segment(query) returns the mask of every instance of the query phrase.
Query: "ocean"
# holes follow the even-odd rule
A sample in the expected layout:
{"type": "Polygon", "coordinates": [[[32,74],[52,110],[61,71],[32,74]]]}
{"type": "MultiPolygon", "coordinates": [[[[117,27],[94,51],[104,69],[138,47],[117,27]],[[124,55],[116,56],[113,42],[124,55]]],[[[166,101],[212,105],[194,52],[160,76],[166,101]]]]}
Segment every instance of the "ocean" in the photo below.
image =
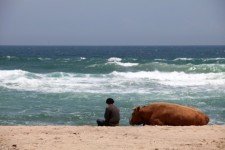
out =
{"type": "Polygon", "coordinates": [[[128,126],[133,107],[140,106],[156,102],[167,102],[180,104],[197,108],[209,116],[211,125],[225,125],[225,46],[0,46],[0,125],[96,125],[96,119],[103,119],[105,108],[106,107],[105,100],[110,97],[114,99],[116,104],[120,109],[121,117],[120,125],[128,126]]]}

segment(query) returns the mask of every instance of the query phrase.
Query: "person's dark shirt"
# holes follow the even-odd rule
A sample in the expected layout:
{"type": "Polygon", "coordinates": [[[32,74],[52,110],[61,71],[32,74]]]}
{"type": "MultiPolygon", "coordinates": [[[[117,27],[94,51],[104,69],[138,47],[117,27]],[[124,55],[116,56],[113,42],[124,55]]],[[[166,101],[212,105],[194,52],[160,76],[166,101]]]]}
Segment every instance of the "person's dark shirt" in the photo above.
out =
{"type": "Polygon", "coordinates": [[[118,124],[120,120],[120,112],[119,110],[115,105],[111,104],[109,105],[108,106],[105,110],[105,115],[104,113],[105,121],[106,123],[114,125],[112,124],[118,124]]]}

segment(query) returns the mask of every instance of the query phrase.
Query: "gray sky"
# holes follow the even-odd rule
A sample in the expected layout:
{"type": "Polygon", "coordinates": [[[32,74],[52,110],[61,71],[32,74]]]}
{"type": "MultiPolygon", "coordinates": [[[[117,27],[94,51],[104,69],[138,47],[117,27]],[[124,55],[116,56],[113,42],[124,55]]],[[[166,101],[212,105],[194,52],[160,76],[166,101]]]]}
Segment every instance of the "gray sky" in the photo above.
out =
{"type": "Polygon", "coordinates": [[[0,0],[0,45],[225,45],[225,0],[0,0]]]}

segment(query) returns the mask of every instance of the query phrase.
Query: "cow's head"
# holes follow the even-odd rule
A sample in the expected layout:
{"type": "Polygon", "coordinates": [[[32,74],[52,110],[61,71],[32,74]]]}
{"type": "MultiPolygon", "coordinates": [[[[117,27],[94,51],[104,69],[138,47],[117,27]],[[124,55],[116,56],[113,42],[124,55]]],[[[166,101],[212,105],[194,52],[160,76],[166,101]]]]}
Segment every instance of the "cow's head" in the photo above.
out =
{"type": "Polygon", "coordinates": [[[130,125],[138,125],[143,124],[143,122],[140,110],[142,108],[139,106],[135,108],[134,107],[133,111],[130,121],[129,120],[130,125]]]}

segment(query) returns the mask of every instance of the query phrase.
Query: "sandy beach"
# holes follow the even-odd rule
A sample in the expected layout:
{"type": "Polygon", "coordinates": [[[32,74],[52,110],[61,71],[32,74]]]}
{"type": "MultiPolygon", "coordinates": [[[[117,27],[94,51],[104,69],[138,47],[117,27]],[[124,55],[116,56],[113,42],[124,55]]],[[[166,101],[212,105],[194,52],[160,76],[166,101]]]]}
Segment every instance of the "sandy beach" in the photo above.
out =
{"type": "Polygon", "coordinates": [[[180,126],[175,127],[173,126],[128,126],[108,127],[86,126],[0,126],[0,149],[3,150],[75,150],[92,150],[96,149],[105,150],[135,150],[140,149],[145,150],[178,149],[185,149],[208,150],[225,149],[225,126],[213,125],[208,125],[206,126],[188,126],[184,127],[180,126]]]}

